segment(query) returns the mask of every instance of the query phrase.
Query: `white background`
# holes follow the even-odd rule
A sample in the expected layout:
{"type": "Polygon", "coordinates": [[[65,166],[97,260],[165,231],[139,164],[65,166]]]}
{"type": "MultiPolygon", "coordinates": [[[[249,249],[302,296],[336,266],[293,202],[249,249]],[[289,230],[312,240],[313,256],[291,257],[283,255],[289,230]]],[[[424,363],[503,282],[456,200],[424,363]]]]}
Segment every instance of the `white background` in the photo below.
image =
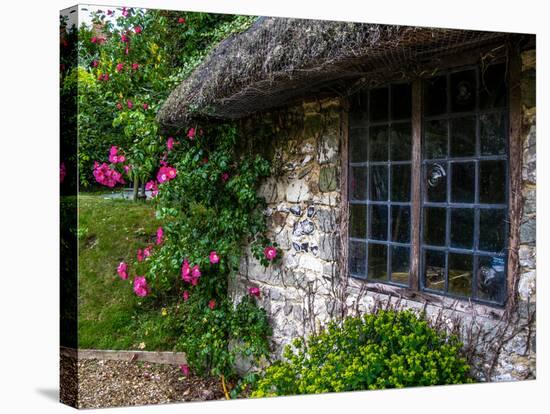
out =
{"type": "MultiPolygon", "coordinates": [[[[0,61],[0,195],[0,412],[63,413],[73,410],[58,403],[58,193],[59,171],[58,146],[59,125],[58,114],[58,10],[74,5],[68,1],[50,0],[41,2],[24,1],[1,4],[0,39],[1,48],[0,61]]],[[[544,9],[545,1],[463,0],[448,1],[392,0],[318,1],[183,0],[111,1],[102,4],[187,10],[298,17],[487,30],[537,33],[537,64],[538,234],[537,351],[538,380],[519,383],[486,384],[269,399],[185,404],[103,410],[99,412],[163,413],[272,412],[396,412],[402,410],[408,413],[501,413],[542,412],[549,401],[548,336],[544,325],[548,319],[548,248],[548,204],[544,197],[547,192],[548,166],[548,146],[545,134],[548,63],[548,10],[544,9]]]]}

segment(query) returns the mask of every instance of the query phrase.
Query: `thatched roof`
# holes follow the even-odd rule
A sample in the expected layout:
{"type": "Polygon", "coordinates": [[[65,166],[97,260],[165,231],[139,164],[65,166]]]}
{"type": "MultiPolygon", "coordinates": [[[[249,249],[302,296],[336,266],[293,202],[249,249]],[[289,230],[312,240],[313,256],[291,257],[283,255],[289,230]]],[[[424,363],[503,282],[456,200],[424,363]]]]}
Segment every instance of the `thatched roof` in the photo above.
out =
{"type": "Polygon", "coordinates": [[[481,44],[502,41],[506,35],[502,33],[343,22],[321,21],[285,18],[260,18],[245,32],[229,37],[217,46],[191,76],[173,91],[159,112],[158,119],[165,126],[180,126],[195,117],[238,118],[257,112],[284,105],[292,100],[317,93],[331,91],[341,94],[355,80],[367,77],[386,76],[390,73],[413,70],[420,62],[431,59],[436,55],[456,53],[481,44]]]}

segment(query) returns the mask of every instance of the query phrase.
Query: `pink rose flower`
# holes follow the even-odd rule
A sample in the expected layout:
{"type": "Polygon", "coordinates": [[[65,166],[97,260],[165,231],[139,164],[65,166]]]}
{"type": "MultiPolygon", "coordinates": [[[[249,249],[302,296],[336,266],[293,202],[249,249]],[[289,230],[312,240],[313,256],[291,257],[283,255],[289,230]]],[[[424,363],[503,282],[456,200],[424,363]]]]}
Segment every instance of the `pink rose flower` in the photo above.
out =
{"type": "Polygon", "coordinates": [[[209,259],[211,264],[215,264],[219,263],[220,258],[216,251],[212,251],[211,253],[210,251],[209,259]]]}
{"type": "Polygon", "coordinates": [[[247,289],[250,296],[260,297],[260,289],[257,287],[251,287],[247,289]]]}
{"type": "Polygon", "coordinates": [[[142,249],[138,249],[137,254],[137,258],[138,262],[142,262],[144,259],[143,251],[142,249]]]}
{"type": "Polygon", "coordinates": [[[126,43],[130,42],[129,41],[129,37],[127,35],[123,34],[121,36],[121,42],[126,43]]]}
{"type": "Polygon", "coordinates": [[[140,34],[142,32],[142,28],[140,26],[136,26],[134,27],[134,31],[136,34],[140,34]]]}
{"type": "Polygon", "coordinates": [[[180,369],[185,376],[188,377],[190,373],[190,370],[188,365],[186,364],[182,364],[181,366],[180,364],[180,369]]]}
{"type": "Polygon", "coordinates": [[[162,227],[158,227],[156,234],[156,244],[159,245],[163,243],[163,229],[162,227]]]}
{"type": "Polygon", "coordinates": [[[119,63],[116,65],[116,69],[115,70],[119,73],[123,70],[124,66],[124,64],[123,63],[119,63]]]}
{"type": "Polygon", "coordinates": [[[137,276],[134,278],[133,289],[136,295],[140,297],[144,297],[148,295],[149,291],[149,290],[145,276],[137,276]]]}
{"type": "Polygon", "coordinates": [[[127,8],[125,7],[123,7],[122,11],[122,15],[123,17],[127,17],[129,12],[127,8]]]}
{"type": "Polygon", "coordinates": [[[168,165],[163,165],[159,170],[157,174],[157,180],[159,183],[163,183],[172,179],[176,177],[177,173],[177,171],[175,168],[167,166],[168,165]]]}
{"type": "Polygon", "coordinates": [[[184,259],[181,270],[181,276],[183,281],[189,283],[191,282],[191,271],[190,266],[187,260],[188,259],[184,259]]]}
{"type": "Polygon", "coordinates": [[[146,258],[150,257],[152,254],[152,246],[147,246],[147,247],[143,249],[143,256],[146,258]]]}
{"type": "Polygon", "coordinates": [[[173,149],[174,145],[174,138],[169,136],[166,143],[168,151],[171,151],[173,149]]]}
{"type": "Polygon", "coordinates": [[[132,101],[128,99],[127,101],[127,105],[128,109],[132,109],[133,107],[133,103],[132,101]]]}
{"type": "Polygon", "coordinates": [[[198,265],[194,265],[191,271],[191,284],[194,286],[196,286],[201,276],[201,273],[198,265]]]}
{"type": "Polygon", "coordinates": [[[213,299],[211,299],[208,304],[208,306],[211,310],[215,310],[214,309],[216,305],[216,301],[213,299]]]}
{"type": "Polygon", "coordinates": [[[277,250],[275,247],[271,246],[267,246],[264,250],[264,255],[267,260],[271,261],[275,259],[277,255],[277,250]]]}
{"type": "Polygon", "coordinates": [[[123,108],[122,104],[119,102],[116,104],[117,109],[122,110],[123,108]]]}
{"type": "Polygon", "coordinates": [[[93,68],[97,68],[99,64],[99,61],[95,60],[93,60],[91,65],[93,68]]]}
{"type": "Polygon", "coordinates": [[[222,172],[221,179],[223,183],[227,182],[230,176],[229,177],[229,173],[225,172],[223,174],[222,172]]]}
{"type": "Polygon", "coordinates": [[[190,140],[193,140],[196,134],[195,128],[190,128],[188,131],[187,135],[190,140]]]}
{"type": "Polygon", "coordinates": [[[185,23],[185,19],[182,17],[181,16],[178,20],[178,23],[183,24],[185,23]]]}
{"type": "Polygon", "coordinates": [[[143,107],[144,110],[147,110],[149,106],[148,105],[147,103],[143,103],[142,107],[143,107]]]}
{"type": "Polygon", "coordinates": [[[152,180],[148,182],[147,181],[145,188],[147,191],[151,191],[152,193],[152,197],[155,197],[158,193],[158,185],[156,181],[152,180]]]}
{"type": "Polygon", "coordinates": [[[132,69],[135,70],[137,70],[139,68],[139,64],[137,63],[133,63],[132,65],[132,69]]]}
{"type": "Polygon", "coordinates": [[[131,170],[131,166],[127,165],[124,165],[123,168],[125,173],[128,174],[131,170]]]}
{"type": "Polygon", "coordinates": [[[98,42],[98,38],[95,36],[91,38],[91,43],[95,43],[94,44],[98,42]]]}
{"type": "Polygon", "coordinates": [[[184,301],[187,301],[189,298],[189,292],[186,290],[184,290],[182,296],[184,301]]]}
{"type": "Polygon", "coordinates": [[[117,268],[117,272],[121,279],[125,280],[128,278],[127,269],[128,265],[124,262],[121,262],[117,268]]]}

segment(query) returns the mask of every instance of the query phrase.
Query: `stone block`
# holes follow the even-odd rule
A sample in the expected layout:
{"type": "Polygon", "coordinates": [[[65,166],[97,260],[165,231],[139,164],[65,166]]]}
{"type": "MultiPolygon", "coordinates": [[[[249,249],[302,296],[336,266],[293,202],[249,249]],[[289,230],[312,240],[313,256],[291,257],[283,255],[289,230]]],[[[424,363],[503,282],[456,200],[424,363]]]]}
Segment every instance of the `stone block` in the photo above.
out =
{"type": "Polygon", "coordinates": [[[319,178],[319,190],[322,192],[328,192],[335,191],[338,185],[337,169],[336,166],[323,166],[320,171],[319,178]]]}

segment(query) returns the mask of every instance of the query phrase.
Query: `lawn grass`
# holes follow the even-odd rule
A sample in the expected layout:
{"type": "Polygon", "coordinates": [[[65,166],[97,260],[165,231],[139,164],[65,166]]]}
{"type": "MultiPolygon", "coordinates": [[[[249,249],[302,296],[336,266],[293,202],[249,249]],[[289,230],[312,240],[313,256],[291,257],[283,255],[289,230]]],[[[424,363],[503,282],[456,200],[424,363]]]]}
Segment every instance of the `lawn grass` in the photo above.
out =
{"type": "Polygon", "coordinates": [[[115,269],[121,261],[133,263],[137,249],[146,246],[153,238],[159,223],[155,218],[154,208],[147,202],[135,202],[119,199],[106,199],[101,195],[79,195],[79,228],[78,232],[79,242],[79,339],[79,348],[109,349],[134,349],[143,348],[143,343],[146,350],[171,350],[176,338],[163,331],[162,315],[159,310],[144,310],[132,290],[133,273],[126,282],[119,278],[115,269]]]}

